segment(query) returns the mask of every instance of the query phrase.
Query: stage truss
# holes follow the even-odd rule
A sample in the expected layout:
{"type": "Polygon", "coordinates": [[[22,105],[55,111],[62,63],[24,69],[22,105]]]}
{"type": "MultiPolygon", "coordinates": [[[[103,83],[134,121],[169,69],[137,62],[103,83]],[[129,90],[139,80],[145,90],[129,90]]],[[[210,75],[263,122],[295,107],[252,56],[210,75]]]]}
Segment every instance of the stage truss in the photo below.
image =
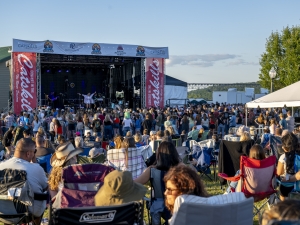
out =
{"type": "Polygon", "coordinates": [[[144,57],[142,60],[141,58],[141,93],[140,91],[141,99],[141,108],[144,108],[146,105],[146,78],[145,65],[146,61],[144,57]]]}
{"type": "Polygon", "coordinates": [[[37,94],[37,106],[41,106],[42,101],[41,98],[41,64],[40,53],[37,53],[37,58],[36,73],[37,71],[36,75],[37,87],[36,86],[37,94]]]}

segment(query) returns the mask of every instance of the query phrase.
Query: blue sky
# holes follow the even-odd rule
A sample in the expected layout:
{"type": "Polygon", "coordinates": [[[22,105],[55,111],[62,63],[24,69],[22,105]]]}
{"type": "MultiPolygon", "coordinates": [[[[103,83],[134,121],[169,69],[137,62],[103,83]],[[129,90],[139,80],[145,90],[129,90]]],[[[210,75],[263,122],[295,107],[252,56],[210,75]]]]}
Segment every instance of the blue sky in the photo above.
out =
{"type": "Polygon", "coordinates": [[[1,23],[0,46],[7,46],[12,44],[12,38],[28,40],[51,40],[77,42],[91,42],[125,44],[136,44],[154,47],[169,47],[170,58],[167,62],[166,74],[190,83],[218,82],[222,83],[245,82],[257,81],[260,67],[259,63],[260,55],[264,52],[266,40],[273,31],[280,31],[286,26],[298,26],[300,21],[300,0],[250,0],[220,0],[216,1],[202,0],[172,0],[149,1],[127,0],[54,0],[50,1],[34,0],[21,1],[13,0],[0,0],[0,19],[1,23]]]}

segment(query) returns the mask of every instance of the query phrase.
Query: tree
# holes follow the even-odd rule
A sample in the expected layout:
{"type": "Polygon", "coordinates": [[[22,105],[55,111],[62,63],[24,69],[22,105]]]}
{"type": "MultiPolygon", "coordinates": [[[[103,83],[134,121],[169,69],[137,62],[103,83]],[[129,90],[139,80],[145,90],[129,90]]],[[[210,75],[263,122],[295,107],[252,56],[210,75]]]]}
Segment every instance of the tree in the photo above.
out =
{"type": "Polygon", "coordinates": [[[296,26],[291,28],[287,27],[283,29],[282,33],[276,32],[272,32],[266,43],[266,50],[261,56],[260,63],[261,67],[259,77],[259,82],[263,88],[270,88],[271,80],[269,76],[269,72],[273,66],[276,72],[276,76],[273,81],[274,91],[284,87],[296,82],[300,80],[300,27],[296,26]]]}

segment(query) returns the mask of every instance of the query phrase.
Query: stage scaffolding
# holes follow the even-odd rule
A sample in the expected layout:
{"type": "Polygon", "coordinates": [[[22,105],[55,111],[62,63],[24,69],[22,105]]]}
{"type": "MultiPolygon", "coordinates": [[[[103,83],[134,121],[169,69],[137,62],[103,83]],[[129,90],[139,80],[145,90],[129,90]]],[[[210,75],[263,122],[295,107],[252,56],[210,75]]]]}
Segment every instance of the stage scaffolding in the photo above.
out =
{"type": "Polygon", "coordinates": [[[37,94],[37,106],[41,106],[42,101],[41,96],[41,64],[40,53],[37,53],[37,61],[36,70],[36,74],[37,88],[36,86],[37,94]]]}
{"type": "Polygon", "coordinates": [[[146,105],[146,86],[145,88],[146,82],[146,78],[145,65],[146,61],[145,58],[142,58],[141,61],[141,88],[140,92],[141,98],[141,108],[144,108],[146,105]]]}

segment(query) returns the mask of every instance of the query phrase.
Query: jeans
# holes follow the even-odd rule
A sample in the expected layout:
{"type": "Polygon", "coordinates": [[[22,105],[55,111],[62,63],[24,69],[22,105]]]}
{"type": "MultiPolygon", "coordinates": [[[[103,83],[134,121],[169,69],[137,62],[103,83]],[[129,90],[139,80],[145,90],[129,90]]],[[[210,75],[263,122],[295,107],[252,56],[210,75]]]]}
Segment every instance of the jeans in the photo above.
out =
{"type": "Polygon", "coordinates": [[[218,126],[218,134],[222,133],[220,134],[222,134],[222,138],[224,136],[225,126],[226,125],[220,124],[218,126]]]}
{"type": "Polygon", "coordinates": [[[130,132],[130,127],[123,127],[123,136],[126,136],[126,134],[129,130],[130,132]]]}
{"type": "Polygon", "coordinates": [[[104,128],[104,135],[103,135],[105,138],[108,137],[108,139],[112,139],[113,135],[113,130],[111,125],[105,125],[104,128]]]}

